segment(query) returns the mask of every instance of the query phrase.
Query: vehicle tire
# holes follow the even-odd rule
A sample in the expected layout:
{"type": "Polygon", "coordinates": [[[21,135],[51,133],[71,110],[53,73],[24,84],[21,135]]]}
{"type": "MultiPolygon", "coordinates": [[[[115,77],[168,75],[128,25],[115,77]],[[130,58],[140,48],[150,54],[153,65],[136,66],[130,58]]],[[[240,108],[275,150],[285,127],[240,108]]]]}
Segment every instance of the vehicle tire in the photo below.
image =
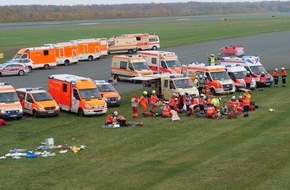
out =
{"type": "Polygon", "coordinates": [[[114,78],[115,80],[120,81],[120,79],[118,75],[116,74],[115,73],[114,78]]]}
{"type": "Polygon", "coordinates": [[[133,49],[129,49],[128,52],[128,54],[132,54],[134,52],[133,49]]]}
{"type": "Polygon", "coordinates": [[[69,60],[65,60],[64,63],[65,66],[69,65],[70,61],[69,60]]]}
{"type": "Polygon", "coordinates": [[[81,108],[79,108],[78,112],[78,116],[83,117],[85,115],[83,109],[81,108]]]}
{"type": "Polygon", "coordinates": [[[152,50],[156,50],[157,48],[157,46],[154,46],[153,45],[152,50]]]}
{"type": "Polygon", "coordinates": [[[25,75],[25,72],[22,70],[21,69],[18,73],[19,76],[21,76],[25,75]]]}
{"type": "Polygon", "coordinates": [[[33,110],[33,117],[38,118],[39,116],[36,110],[33,110]]]}
{"type": "Polygon", "coordinates": [[[45,64],[43,68],[46,70],[49,69],[49,65],[47,64],[45,64]]]}
{"type": "Polygon", "coordinates": [[[28,66],[29,72],[32,72],[32,67],[30,66],[28,66]]]}
{"type": "Polygon", "coordinates": [[[90,55],[88,58],[88,61],[93,61],[93,56],[90,55]]]}

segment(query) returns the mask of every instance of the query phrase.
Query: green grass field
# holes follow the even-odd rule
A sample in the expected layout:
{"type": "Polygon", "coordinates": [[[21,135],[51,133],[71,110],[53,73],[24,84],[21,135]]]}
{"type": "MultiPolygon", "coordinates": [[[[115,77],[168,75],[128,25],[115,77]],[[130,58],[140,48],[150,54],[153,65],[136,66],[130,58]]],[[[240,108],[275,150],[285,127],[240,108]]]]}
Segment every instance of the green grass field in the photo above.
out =
{"type": "MultiPolygon", "coordinates": [[[[101,128],[105,120],[105,116],[89,117],[82,118],[70,113],[62,112],[58,118],[33,118],[28,116],[19,121],[13,121],[11,126],[0,128],[1,139],[0,156],[5,155],[13,147],[35,150],[45,138],[53,137],[56,145],[66,144],[79,146],[86,145],[87,149],[74,153],[59,154],[57,150],[51,150],[58,155],[53,157],[30,159],[23,158],[18,160],[10,158],[0,160],[0,189],[6,190],[15,189],[93,189],[132,189],[136,190],[149,189],[155,190],[172,189],[176,190],[193,189],[290,189],[290,132],[289,127],[290,119],[289,114],[290,110],[289,87],[271,87],[262,92],[256,90],[252,92],[252,97],[260,108],[250,113],[250,118],[244,118],[240,115],[237,119],[227,119],[215,120],[181,115],[181,121],[172,122],[168,119],[156,117],[150,118],[144,118],[140,115],[139,121],[144,123],[144,127],[109,129],[101,128]],[[274,108],[276,112],[269,112],[269,108],[274,108]]],[[[19,48],[53,42],[59,42],[77,38],[104,37],[132,32],[132,28],[136,28],[135,32],[147,32],[159,34],[162,41],[162,46],[167,47],[202,41],[234,37],[259,33],[290,29],[290,25],[285,25],[286,19],[268,18],[270,19],[222,22],[180,22],[173,24],[179,26],[172,30],[172,23],[158,23],[129,26],[90,26],[79,28],[70,27],[28,30],[24,29],[19,31],[7,30],[0,31],[1,44],[0,49],[4,49],[7,55],[13,56],[19,48]],[[250,28],[254,29],[243,32],[242,28],[250,28]],[[232,28],[230,32],[225,29],[232,28]]],[[[110,108],[109,112],[116,110],[131,121],[130,97],[133,92],[122,94],[122,106],[115,108],[110,108]]],[[[222,97],[223,102],[230,99],[231,95],[222,97]]],[[[141,91],[135,91],[139,96],[141,91]]]]}

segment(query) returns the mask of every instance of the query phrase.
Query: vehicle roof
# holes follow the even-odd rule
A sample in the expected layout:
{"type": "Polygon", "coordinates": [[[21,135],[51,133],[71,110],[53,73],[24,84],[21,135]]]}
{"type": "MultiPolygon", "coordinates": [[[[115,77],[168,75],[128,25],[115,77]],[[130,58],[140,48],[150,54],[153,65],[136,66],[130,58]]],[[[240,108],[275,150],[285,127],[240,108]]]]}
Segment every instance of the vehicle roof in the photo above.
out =
{"type": "Polygon", "coordinates": [[[16,91],[27,92],[35,93],[46,92],[42,87],[30,87],[26,88],[20,88],[16,89],[16,91]]]}
{"type": "Polygon", "coordinates": [[[234,66],[230,67],[232,66],[228,67],[226,65],[226,70],[229,72],[234,72],[247,71],[243,66],[234,66]]]}

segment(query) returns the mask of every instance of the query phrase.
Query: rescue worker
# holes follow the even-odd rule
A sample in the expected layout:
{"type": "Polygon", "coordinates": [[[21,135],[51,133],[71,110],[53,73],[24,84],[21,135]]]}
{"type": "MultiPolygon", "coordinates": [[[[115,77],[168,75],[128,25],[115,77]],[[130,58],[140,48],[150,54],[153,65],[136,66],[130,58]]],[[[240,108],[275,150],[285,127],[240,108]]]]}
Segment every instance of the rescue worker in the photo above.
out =
{"type": "Polygon", "coordinates": [[[210,87],[209,85],[210,81],[207,77],[205,77],[204,84],[204,92],[206,96],[209,96],[211,94],[210,87]]]}
{"type": "Polygon", "coordinates": [[[145,111],[146,113],[148,102],[147,93],[148,95],[147,91],[143,91],[143,93],[141,97],[139,98],[139,102],[142,108],[144,114],[145,111]]]}
{"type": "Polygon", "coordinates": [[[278,87],[278,83],[279,73],[277,68],[276,68],[273,73],[274,85],[274,87],[278,87]]]}
{"type": "Polygon", "coordinates": [[[171,117],[170,113],[171,109],[167,101],[162,107],[161,109],[162,113],[162,117],[171,117]]]}
{"type": "Polygon", "coordinates": [[[204,80],[203,75],[200,75],[199,78],[199,84],[198,88],[199,94],[202,94],[203,92],[204,84],[204,80]]]}
{"type": "Polygon", "coordinates": [[[184,95],[183,95],[179,92],[178,94],[177,103],[179,111],[182,111],[184,106],[185,100],[184,102],[185,98],[184,100],[184,95]]]}
{"type": "Polygon", "coordinates": [[[110,114],[106,117],[106,121],[105,125],[113,125],[117,120],[116,121],[118,113],[119,112],[115,111],[114,112],[110,114]]]}
{"type": "Polygon", "coordinates": [[[0,119],[0,127],[4,126],[8,126],[12,124],[7,124],[5,120],[1,118],[0,119]]]}
{"type": "Polygon", "coordinates": [[[247,71],[247,73],[244,79],[246,85],[246,89],[249,90],[250,90],[250,86],[252,81],[252,79],[251,75],[249,71],[247,71]]]}
{"type": "Polygon", "coordinates": [[[117,117],[117,121],[120,125],[120,127],[126,127],[127,126],[126,122],[126,118],[123,116],[121,115],[117,117]]]}
{"type": "Polygon", "coordinates": [[[214,119],[216,118],[216,110],[214,106],[212,105],[214,104],[208,104],[207,111],[206,110],[207,116],[208,117],[214,119]]]}
{"type": "Polygon", "coordinates": [[[131,100],[132,114],[132,118],[138,118],[138,110],[139,100],[136,94],[133,94],[131,100]]]}
{"type": "Polygon", "coordinates": [[[235,95],[234,97],[233,95],[228,104],[230,108],[231,109],[235,112],[236,112],[239,104],[238,100],[237,102],[235,95]]]}
{"type": "Polygon", "coordinates": [[[152,93],[149,100],[150,101],[151,109],[151,110],[149,111],[154,112],[155,109],[159,100],[159,99],[156,94],[156,91],[154,90],[152,90],[152,93]]]}
{"type": "Polygon", "coordinates": [[[282,74],[281,72],[282,80],[282,86],[285,87],[286,87],[286,84],[287,72],[284,67],[281,68],[282,72],[281,70],[282,74]]]}
{"type": "Polygon", "coordinates": [[[210,104],[212,104],[216,110],[217,111],[219,109],[221,98],[214,97],[210,102],[210,104]]]}
{"type": "Polygon", "coordinates": [[[183,111],[189,111],[189,106],[191,105],[192,101],[192,97],[187,93],[185,93],[185,98],[184,96],[185,100],[186,110],[183,111]]]}
{"type": "Polygon", "coordinates": [[[205,98],[203,94],[201,94],[199,100],[199,107],[200,113],[206,113],[204,112],[205,108],[204,110],[205,101],[205,98]]]}
{"type": "Polygon", "coordinates": [[[215,65],[216,59],[215,55],[214,54],[210,54],[209,58],[208,59],[210,65],[215,65]]]}
{"type": "Polygon", "coordinates": [[[251,95],[247,90],[244,95],[243,107],[244,117],[249,117],[249,109],[251,101],[251,95]]]}
{"type": "Polygon", "coordinates": [[[265,86],[266,80],[265,74],[266,73],[262,72],[259,79],[259,91],[263,91],[265,86]]]}
{"type": "Polygon", "coordinates": [[[169,105],[171,109],[175,110],[177,106],[177,101],[176,103],[177,99],[176,101],[177,97],[176,99],[176,94],[173,94],[169,100],[169,105]]]}

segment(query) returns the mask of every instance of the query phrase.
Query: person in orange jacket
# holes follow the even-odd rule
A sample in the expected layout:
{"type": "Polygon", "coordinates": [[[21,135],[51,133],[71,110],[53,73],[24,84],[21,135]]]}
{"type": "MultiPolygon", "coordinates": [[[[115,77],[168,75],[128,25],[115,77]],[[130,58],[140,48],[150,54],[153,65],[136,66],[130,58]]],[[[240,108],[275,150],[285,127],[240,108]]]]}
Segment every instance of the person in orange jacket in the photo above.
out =
{"type": "Polygon", "coordinates": [[[117,110],[116,112],[115,110],[114,112],[110,114],[106,117],[106,121],[105,125],[110,125],[114,124],[117,120],[116,121],[118,114],[117,110]]]}
{"type": "Polygon", "coordinates": [[[154,111],[157,106],[157,102],[158,104],[159,99],[156,94],[156,91],[154,90],[152,90],[152,93],[149,100],[150,101],[151,109],[151,110],[149,111],[154,112],[154,111]]]}
{"type": "Polygon", "coordinates": [[[274,87],[278,87],[278,83],[279,73],[277,68],[276,68],[273,73],[274,85],[274,87]]]}
{"type": "Polygon", "coordinates": [[[247,71],[247,73],[244,79],[244,80],[246,84],[246,89],[250,90],[250,86],[252,81],[252,79],[251,75],[249,71],[247,71]]]}
{"type": "Polygon", "coordinates": [[[146,113],[148,102],[147,93],[148,95],[147,91],[143,91],[143,93],[141,97],[139,98],[139,102],[142,108],[144,114],[145,111],[146,113]]]}
{"type": "Polygon", "coordinates": [[[214,104],[208,104],[206,114],[207,112],[207,117],[210,118],[215,119],[216,117],[216,110],[214,106],[212,105],[214,104]]]}
{"type": "Polygon", "coordinates": [[[251,102],[251,95],[247,90],[244,95],[243,107],[244,117],[249,117],[249,109],[251,102]]]}
{"type": "Polygon", "coordinates": [[[131,100],[132,113],[132,117],[134,118],[138,118],[138,110],[139,100],[136,94],[133,94],[131,100]]]}
{"type": "Polygon", "coordinates": [[[281,70],[282,74],[281,72],[282,80],[282,86],[285,87],[286,87],[286,84],[287,72],[284,67],[281,68],[282,72],[281,70]]]}

